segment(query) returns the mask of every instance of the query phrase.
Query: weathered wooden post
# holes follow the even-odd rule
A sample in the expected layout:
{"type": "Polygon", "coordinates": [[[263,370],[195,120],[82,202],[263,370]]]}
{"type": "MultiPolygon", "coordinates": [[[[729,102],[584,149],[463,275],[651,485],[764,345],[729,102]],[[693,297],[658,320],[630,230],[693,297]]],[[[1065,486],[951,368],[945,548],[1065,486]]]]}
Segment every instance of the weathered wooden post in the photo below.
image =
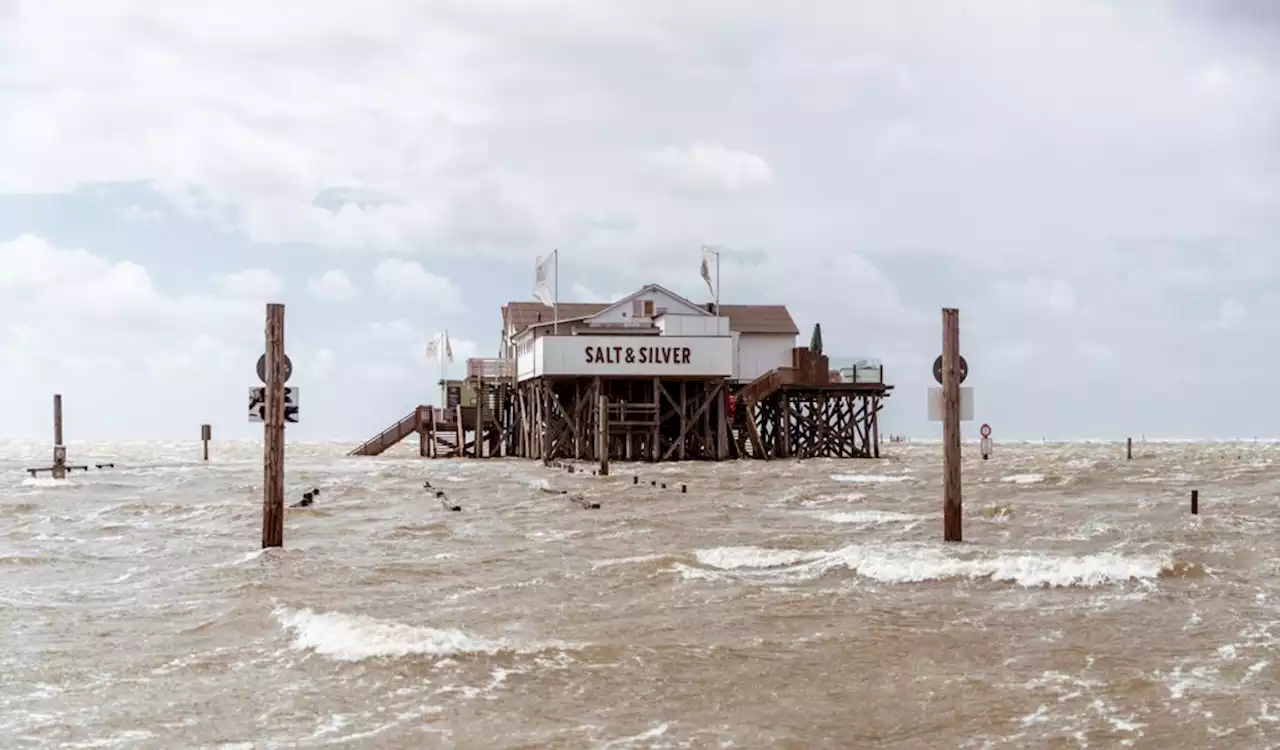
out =
{"type": "Polygon", "coordinates": [[[1132,448],[1133,446],[1133,442],[1130,436],[1127,440],[1127,460],[1132,460],[1133,456],[1132,448]]]}
{"type": "Polygon", "coordinates": [[[1194,515],[1198,515],[1198,490],[1191,490],[1191,513],[1194,515]]]}
{"type": "Polygon", "coordinates": [[[607,395],[601,394],[598,401],[598,412],[597,453],[599,457],[599,476],[608,476],[609,470],[609,426],[608,399],[607,395]]]}
{"type": "Polygon", "coordinates": [[[463,416],[463,408],[460,402],[455,408],[454,416],[455,426],[455,432],[457,447],[457,458],[466,458],[465,441],[465,428],[463,416]]]}
{"type": "Polygon", "coordinates": [[[55,479],[64,479],[66,474],[66,450],[63,440],[63,430],[62,399],[61,394],[54,394],[53,400],[54,414],[54,439],[53,462],[51,470],[51,477],[55,479]]]}
{"type": "Polygon", "coordinates": [[[962,542],[961,414],[960,409],[960,359],[958,309],[944,308],[942,312],[943,335],[942,350],[942,377],[944,464],[944,542],[962,542]]]}
{"type": "Polygon", "coordinates": [[[264,431],[264,481],[262,548],[283,547],[284,491],[284,408],[285,404],[284,383],[285,377],[284,304],[268,303],[266,308],[265,399],[264,431]]]}
{"type": "Polygon", "coordinates": [[[211,439],[211,425],[207,424],[203,424],[201,427],[201,439],[203,444],[202,461],[209,461],[209,443],[211,439]]]}
{"type": "Polygon", "coordinates": [[[439,453],[437,431],[437,409],[434,407],[429,407],[428,429],[430,434],[428,450],[430,458],[439,458],[439,453]]]}
{"type": "Polygon", "coordinates": [[[414,416],[414,428],[418,435],[419,441],[419,457],[423,458],[427,457],[427,447],[425,422],[423,414],[423,407],[420,406],[415,409],[414,416]]]}
{"type": "Polygon", "coordinates": [[[482,375],[477,372],[476,386],[476,408],[475,431],[475,457],[478,459],[483,457],[482,441],[484,418],[484,381],[482,375]]]}

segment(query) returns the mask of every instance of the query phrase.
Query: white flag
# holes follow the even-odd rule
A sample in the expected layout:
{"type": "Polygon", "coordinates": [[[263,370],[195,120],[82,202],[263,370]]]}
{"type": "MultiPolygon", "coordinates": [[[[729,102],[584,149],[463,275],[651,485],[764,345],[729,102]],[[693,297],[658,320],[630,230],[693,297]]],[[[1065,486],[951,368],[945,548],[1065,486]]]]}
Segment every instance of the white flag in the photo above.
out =
{"type": "Polygon", "coordinates": [[[433,359],[438,356],[438,340],[434,339],[427,343],[426,350],[426,358],[433,359]]]}
{"type": "Polygon", "coordinates": [[[446,331],[444,335],[446,362],[452,363],[454,359],[450,340],[446,331]]]}
{"type": "Polygon", "coordinates": [[[533,290],[534,297],[547,306],[554,306],[555,302],[551,287],[549,282],[553,255],[537,258],[535,266],[535,284],[533,290]]]}
{"type": "Polygon", "coordinates": [[[712,260],[716,255],[715,251],[709,249],[703,246],[700,273],[708,287],[711,294],[715,295],[715,289],[712,282],[711,275],[711,268],[712,260]]]}

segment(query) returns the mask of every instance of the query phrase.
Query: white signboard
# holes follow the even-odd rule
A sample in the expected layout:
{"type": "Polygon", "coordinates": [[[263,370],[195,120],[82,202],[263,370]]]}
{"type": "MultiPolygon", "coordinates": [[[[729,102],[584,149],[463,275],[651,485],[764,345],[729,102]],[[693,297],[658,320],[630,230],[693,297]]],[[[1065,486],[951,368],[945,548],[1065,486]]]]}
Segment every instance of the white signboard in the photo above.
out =
{"type": "MultiPolygon", "coordinates": [[[[265,386],[250,386],[249,391],[249,422],[265,422],[265,386]]],[[[298,423],[298,397],[299,387],[284,387],[284,394],[285,401],[284,414],[286,423],[298,423]]]]}
{"type": "Polygon", "coordinates": [[[608,336],[555,336],[543,337],[536,340],[531,364],[521,357],[519,370],[521,379],[543,375],[562,376],[570,375],[697,376],[709,377],[716,376],[731,377],[733,373],[733,344],[730,336],[664,336],[612,335],[608,336]]]}
{"type": "MultiPolygon", "coordinates": [[[[928,417],[930,421],[943,422],[943,400],[941,387],[930,387],[928,394],[928,417]]],[[[959,387],[960,395],[960,421],[974,421],[973,387],[959,387]]]]}

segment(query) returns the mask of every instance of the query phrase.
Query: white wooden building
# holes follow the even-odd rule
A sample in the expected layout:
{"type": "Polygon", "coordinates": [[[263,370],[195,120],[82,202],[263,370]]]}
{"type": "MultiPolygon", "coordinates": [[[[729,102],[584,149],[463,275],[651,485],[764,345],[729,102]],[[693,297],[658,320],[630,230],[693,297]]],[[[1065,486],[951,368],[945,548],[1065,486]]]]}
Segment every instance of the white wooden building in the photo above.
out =
{"type": "Polygon", "coordinates": [[[791,351],[797,344],[798,328],[784,305],[721,305],[717,313],[714,304],[698,305],[656,284],[651,284],[613,303],[561,303],[556,317],[551,307],[538,302],[512,302],[503,307],[503,332],[500,356],[517,360],[517,381],[541,376],[590,375],[693,377],[723,377],[738,383],[750,382],[774,369],[791,365],[791,351]]]}

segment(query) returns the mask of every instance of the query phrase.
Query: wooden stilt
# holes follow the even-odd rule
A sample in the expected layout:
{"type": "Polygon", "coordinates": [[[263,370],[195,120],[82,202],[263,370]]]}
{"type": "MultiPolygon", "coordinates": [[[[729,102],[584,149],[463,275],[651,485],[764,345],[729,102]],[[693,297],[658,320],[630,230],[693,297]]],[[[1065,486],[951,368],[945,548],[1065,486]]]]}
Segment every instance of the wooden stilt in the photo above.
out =
{"type": "Polygon", "coordinates": [[[201,439],[203,444],[202,457],[202,461],[209,461],[209,443],[211,439],[211,425],[207,424],[201,425],[201,439]]]}
{"type": "Polygon", "coordinates": [[[455,458],[466,458],[465,439],[465,426],[463,416],[463,410],[460,403],[454,407],[454,420],[456,443],[455,458]]]}
{"type": "Polygon", "coordinates": [[[419,439],[419,454],[420,458],[426,458],[428,455],[428,449],[426,425],[426,421],[424,407],[420,406],[415,411],[415,430],[419,439]]]}
{"type": "Polygon", "coordinates": [[[485,403],[484,392],[484,381],[482,377],[476,379],[476,406],[475,429],[475,458],[483,458],[483,443],[482,436],[484,433],[483,427],[484,423],[484,407],[485,403]]]}
{"type": "Polygon", "coordinates": [[[598,435],[599,447],[597,451],[599,458],[599,476],[608,476],[609,470],[609,429],[608,398],[604,395],[600,395],[598,403],[598,435]]]}

